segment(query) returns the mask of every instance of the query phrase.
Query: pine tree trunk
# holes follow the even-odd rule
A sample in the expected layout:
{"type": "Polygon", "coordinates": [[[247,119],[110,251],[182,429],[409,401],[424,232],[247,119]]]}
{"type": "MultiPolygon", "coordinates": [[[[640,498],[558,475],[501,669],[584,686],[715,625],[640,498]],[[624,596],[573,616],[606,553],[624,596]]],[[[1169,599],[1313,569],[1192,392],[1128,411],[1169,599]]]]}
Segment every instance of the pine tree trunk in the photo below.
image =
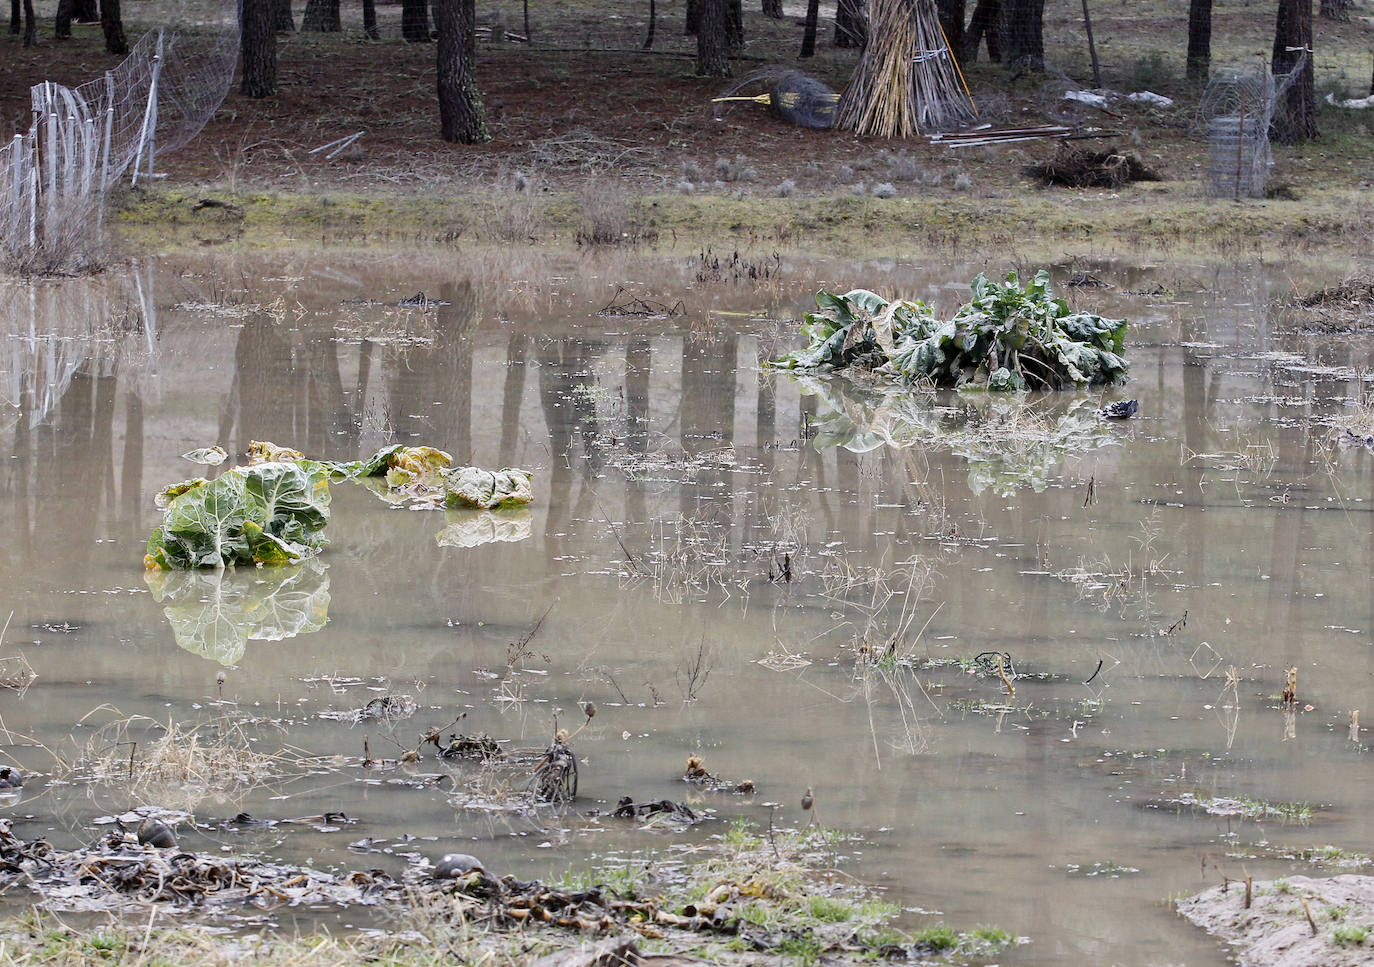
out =
{"type": "Polygon", "coordinates": [[[476,55],[474,0],[433,0],[433,13],[438,35],[436,58],[437,87],[441,122],[441,136],[445,141],[472,144],[491,140],[485,122],[483,105],[475,80],[474,70],[476,55]]]}
{"type": "Polygon", "coordinates": [[[862,48],[867,42],[867,25],[861,0],[837,0],[834,35],[834,46],[841,48],[862,48]]]}
{"type": "Polygon", "coordinates": [[[25,23],[22,46],[26,48],[31,47],[36,43],[36,20],[33,9],[32,0],[23,0],[25,23]]]}
{"type": "Polygon", "coordinates": [[[317,32],[341,32],[340,5],[340,0],[308,0],[302,19],[301,26],[302,31],[317,32]]]}
{"type": "Polygon", "coordinates": [[[431,38],[428,12],[425,0],[402,0],[402,37],[409,42],[429,42],[431,38]]]}
{"type": "Polygon", "coordinates": [[[291,0],[273,0],[273,32],[288,33],[295,33],[295,26],[292,10],[291,0]]]}
{"type": "Polygon", "coordinates": [[[729,61],[729,29],[728,0],[701,0],[700,7],[701,14],[697,34],[697,49],[696,72],[699,76],[722,78],[732,76],[729,61]]]}
{"type": "Polygon", "coordinates": [[[764,16],[773,19],[782,19],[784,15],[783,10],[782,0],[762,0],[761,11],[764,16]]]}
{"type": "Polygon", "coordinates": [[[74,0],[73,7],[73,13],[75,20],[79,23],[94,23],[99,22],[98,0],[74,0]]]}
{"type": "Polygon", "coordinates": [[[58,39],[66,39],[71,37],[71,27],[74,11],[74,0],[59,0],[56,11],[54,26],[54,36],[58,39]]]}
{"type": "Polygon", "coordinates": [[[1189,14],[1186,77],[1190,82],[1201,83],[1206,81],[1210,72],[1210,49],[1213,0],[1190,0],[1189,14]]]}
{"type": "Polygon", "coordinates": [[[1278,82],[1280,76],[1297,72],[1276,102],[1270,134],[1273,140],[1285,144],[1296,144],[1318,137],[1312,49],[1312,0],[1279,0],[1271,68],[1278,82]]]}
{"type": "Polygon", "coordinates": [[[1003,9],[1001,0],[978,0],[964,36],[964,60],[968,63],[976,62],[979,45],[985,40],[990,61],[996,63],[1002,62],[1002,48],[1001,41],[1003,9]]]}
{"type": "Polygon", "coordinates": [[[378,30],[375,0],[362,0],[364,35],[371,40],[380,40],[380,35],[378,30]]]}
{"type": "Polygon", "coordinates": [[[1005,60],[1009,67],[1020,70],[1042,71],[1044,67],[1043,21],[1045,0],[1004,0],[1002,24],[1002,38],[1005,60]]]}
{"type": "Polygon", "coordinates": [[[275,15],[274,0],[242,0],[241,47],[242,72],[241,93],[249,98],[262,98],[276,93],[276,56],[274,24],[275,15]]]}
{"type": "Polygon", "coordinates": [[[743,0],[728,0],[727,12],[728,16],[728,36],[731,52],[743,51],[744,45],[743,0]]]}
{"type": "Polygon", "coordinates": [[[942,30],[951,53],[957,58],[962,58],[964,43],[965,0],[937,0],[937,7],[942,30]]]}
{"type": "Polygon", "coordinates": [[[9,26],[9,33],[18,35],[21,31],[22,13],[20,0],[11,0],[11,16],[9,26]]]}
{"type": "Polygon", "coordinates": [[[819,0],[808,0],[802,44],[799,53],[799,57],[808,58],[815,55],[816,38],[819,15],[819,0]]]}
{"type": "Polygon", "coordinates": [[[100,0],[100,16],[106,51],[111,54],[121,56],[127,55],[129,48],[122,23],[120,0],[100,0]]]}
{"type": "Polygon", "coordinates": [[[684,35],[696,35],[699,29],[701,17],[701,7],[703,0],[686,0],[684,26],[684,35]]]}
{"type": "Polygon", "coordinates": [[[647,51],[652,49],[655,37],[656,23],[656,0],[649,0],[649,15],[646,36],[643,45],[643,49],[647,51]]]}

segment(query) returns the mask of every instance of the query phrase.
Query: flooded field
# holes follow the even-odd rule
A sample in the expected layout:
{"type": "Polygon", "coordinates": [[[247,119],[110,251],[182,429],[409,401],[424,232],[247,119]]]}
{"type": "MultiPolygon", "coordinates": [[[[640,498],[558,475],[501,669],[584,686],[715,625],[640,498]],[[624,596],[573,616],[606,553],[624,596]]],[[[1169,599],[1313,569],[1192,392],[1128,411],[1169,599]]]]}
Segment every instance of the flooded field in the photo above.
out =
{"type": "MultiPolygon", "coordinates": [[[[759,364],[799,345],[798,322],[818,288],[864,287],[954,310],[975,274],[1014,266],[957,262],[855,264],[730,253],[675,259],[618,255],[563,258],[427,251],[162,258],[92,280],[0,286],[0,519],[8,547],[0,559],[0,740],[26,782],[2,804],[17,834],[67,847],[93,842],[137,806],[167,809],[182,848],[243,854],[336,872],[406,866],[453,850],[479,855],[489,870],[555,878],[613,860],[633,867],[723,831],[740,816],[763,828],[815,823],[853,835],[836,862],[904,907],[905,927],[995,925],[1029,941],[997,954],[999,964],[1226,964],[1224,948],[1173,914],[1168,900],[1230,879],[1352,869],[1374,846],[1368,747],[1374,677],[1374,410],[1368,403],[1374,336],[1324,332],[1282,301],[1342,279],[1354,267],[1101,262],[1050,267],[1070,302],[1128,320],[1132,382],[1114,390],[1014,398],[975,393],[894,393],[882,382],[790,375],[759,364]],[[300,567],[144,576],[144,545],[161,518],[153,496],[176,480],[217,473],[180,455],[220,444],[238,464],[254,439],[348,461],[391,443],[438,446],[463,464],[534,471],[533,508],[494,514],[448,511],[355,483],[336,484],[324,553],[300,567]],[[524,789],[557,727],[574,734],[578,797],[569,805],[530,805],[524,789]],[[702,823],[611,818],[619,799],[685,801],[702,823]],[[436,756],[451,734],[493,741],[502,758],[436,756]],[[714,787],[682,782],[689,755],[722,781],[714,787]],[[1106,422],[1099,409],[1138,398],[1135,418],[1106,422]]],[[[369,912],[323,906],[276,911],[272,924],[376,924],[369,912]]],[[[12,886],[13,912],[39,898],[12,886]]]]}

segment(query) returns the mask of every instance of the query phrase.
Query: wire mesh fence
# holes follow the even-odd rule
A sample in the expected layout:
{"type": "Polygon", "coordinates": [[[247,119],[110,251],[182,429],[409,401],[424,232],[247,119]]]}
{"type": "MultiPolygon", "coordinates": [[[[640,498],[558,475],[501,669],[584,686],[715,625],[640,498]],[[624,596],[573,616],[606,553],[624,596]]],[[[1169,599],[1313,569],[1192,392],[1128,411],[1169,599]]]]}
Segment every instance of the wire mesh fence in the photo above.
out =
{"type": "Polygon", "coordinates": [[[181,31],[162,26],[145,33],[116,68],[74,88],[46,81],[31,87],[32,125],[0,149],[0,241],[5,259],[21,272],[47,274],[78,269],[99,260],[105,194],[129,172],[133,181],[153,173],[156,155],[183,145],[198,133],[226,96],[237,63],[239,34],[232,6],[218,19],[181,31]]]}

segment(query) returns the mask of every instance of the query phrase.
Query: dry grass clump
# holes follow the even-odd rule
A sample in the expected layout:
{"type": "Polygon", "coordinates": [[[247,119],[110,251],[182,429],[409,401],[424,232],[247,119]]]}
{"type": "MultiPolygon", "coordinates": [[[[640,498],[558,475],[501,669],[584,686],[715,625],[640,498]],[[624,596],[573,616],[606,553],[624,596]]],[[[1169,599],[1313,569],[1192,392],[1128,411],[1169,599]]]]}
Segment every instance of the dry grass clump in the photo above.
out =
{"type": "MultiPolygon", "coordinates": [[[[0,658],[0,687],[9,688],[22,693],[39,677],[21,651],[16,655],[0,658]]],[[[14,614],[11,610],[0,630],[0,645],[3,645],[5,634],[14,614]]]]}
{"type": "Polygon", "coordinates": [[[1368,331],[1374,327],[1374,276],[1358,276],[1347,279],[1336,285],[1322,288],[1296,300],[1296,306],[1304,312],[1300,329],[1309,332],[1345,332],[1368,331]]]}
{"type": "Polygon", "coordinates": [[[225,714],[187,727],[169,719],[164,725],[143,715],[120,717],[94,730],[65,771],[72,777],[99,786],[119,786],[124,794],[142,802],[191,811],[201,802],[236,803],[257,787],[301,774],[314,761],[283,749],[269,753],[255,749],[242,723],[225,714]]]}

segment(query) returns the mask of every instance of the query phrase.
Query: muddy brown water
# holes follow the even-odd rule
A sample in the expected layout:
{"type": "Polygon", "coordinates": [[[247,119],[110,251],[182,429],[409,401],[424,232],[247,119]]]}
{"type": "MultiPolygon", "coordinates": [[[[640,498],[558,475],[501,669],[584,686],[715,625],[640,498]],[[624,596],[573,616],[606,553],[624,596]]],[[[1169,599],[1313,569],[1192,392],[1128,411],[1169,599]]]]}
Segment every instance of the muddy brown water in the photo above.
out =
{"type": "MultiPolygon", "coordinates": [[[[1000,963],[1222,964],[1223,950],[1170,912],[1166,900],[1235,877],[1311,870],[1270,853],[1324,845],[1371,851],[1368,728],[1350,737],[1352,709],[1372,720],[1374,453],[1334,445],[1332,424],[1357,412],[1374,339],[1304,334],[1274,299],[1340,278],[1351,266],[1094,262],[1054,267],[1057,281],[1087,269],[1115,288],[1062,290],[1079,305],[1130,318],[1128,387],[1033,401],[1030,410],[970,395],[892,399],[842,381],[801,382],[757,364],[798,341],[795,324],[816,288],[865,286],[953,308],[973,273],[1008,267],[951,261],[846,263],[795,258],[580,257],[421,251],[400,256],[326,251],[275,257],[164,257],[95,280],[3,286],[0,614],[12,613],[0,652],[27,660],[37,679],[0,695],[6,754],[29,774],[22,798],[3,807],[20,833],[71,846],[97,837],[96,820],[145,804],[192,809],[183,847],[248,852],[329,869],[390,868],[457,849],[521,876],[557,876],[610,858],[629,863],[717,833],[731,820],[804,824],[800,794],[814,788],[819,822],[864,838],[841,849],[845,869],[884,888],[914,926],[993,924],[1030,939],[1000,963]],[[155,601],[141,567],[159,488],[201,471],[178,455],[215,442],[240,455],[252,438],[346,459],[393,441],[438,445],[461,462],[536,470],[536,502],[529,516],[497,524],[390,506],[358,486],[336,485],[326,553],[282,589],[269,572],[233,572],[155,601]],[[238,720],[257,748],[331,757],[252,788],[152,788],[61,766],[93,748],[109,760],[141,753],[90,739],[102,724],[131,715],[144,751],[167,722],[188,728],[238,720]],[[599,712],[576,738],[581,794],[570,808],[511,809],[499,781],[467,763],[362,769],[364,735],[377,759],[454,718],[513,747],[545,745],[555,721],[575,730],[584,700],[599,712]],[[625,796],[683,799],[715,818],[690,829],[650,829],[585,814],[625,796]],[[692,752],[719,776],[756,783],[754,796],[698,792],[678,779],[692,752]],[[355,822],[234,832],[219,825],[240,811],[278,821],[336,810],[355,822]],[[411,696],[418,711],[394,724],[337,717],[383,695],[411,696]],[[1015,693],[970,660],[991,650],[1008,654],[1015,693]],[[1091,411],[1125,397],[1141,401],[1136,419],[1105,425],[1091,411]],[[180,646],[170,613],[188,641],[218,620],[209,657],[180,646]],[[1286,718],[1279,703],[1287,667],[1297,667],[1297,713],[1286,718]],[[880,652],[899,630],[895,664],[863,661],[862,645],[880,652]],[[419,291],[439,305],[396,305],[419,291]],[[520,656],[514,646],[548,612],[520,656]]],[[[297,910],[276,915],[367,923],[362,913],[297,910]]]]}

